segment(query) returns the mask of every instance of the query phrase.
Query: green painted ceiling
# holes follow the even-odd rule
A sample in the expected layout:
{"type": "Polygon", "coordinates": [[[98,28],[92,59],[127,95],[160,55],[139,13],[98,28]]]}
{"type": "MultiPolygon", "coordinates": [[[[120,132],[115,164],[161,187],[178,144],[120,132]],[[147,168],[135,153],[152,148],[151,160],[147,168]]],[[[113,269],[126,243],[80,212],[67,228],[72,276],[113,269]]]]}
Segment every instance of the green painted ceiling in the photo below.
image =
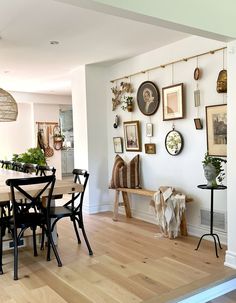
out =
{"type": "Polygon", "coordinates": [[[187,27],[197,29],[211,33],[214,33],[223,36],[231,38],[236,38],[236,0],[200,0],[196,1],[190,0],[94,0],[91,2],[108,5],[113,7],[143,15],[182,25],[187,27]]]}

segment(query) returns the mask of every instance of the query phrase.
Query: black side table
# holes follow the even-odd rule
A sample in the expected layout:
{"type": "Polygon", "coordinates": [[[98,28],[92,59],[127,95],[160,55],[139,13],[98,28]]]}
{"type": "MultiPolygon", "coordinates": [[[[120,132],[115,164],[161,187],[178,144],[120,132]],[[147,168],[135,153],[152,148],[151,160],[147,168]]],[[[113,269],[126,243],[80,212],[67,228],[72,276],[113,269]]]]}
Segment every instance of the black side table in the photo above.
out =
{"type": "Polygon", "coordinates": [[[212,236],[214,240],[216,256],[218,259],[217,243],[216,238],[218,241],[218,243],[221,250],[222,248],[220,242],[220,240],[218,234],[214,233],[213,232],[213,206],[214,194],[214,190],[223,190],[227,188],[227,187],[223,185],[219,185],[216,187],[207,187],[207,185],[198,185],[197,187],[201,189],[206,189],[211,191],[211,201],[210,218],[210,233],[202,235],[199,241],[196,249],[194,250],[198,250],[199,247],[203,238],[206,236],[212,236]]]}

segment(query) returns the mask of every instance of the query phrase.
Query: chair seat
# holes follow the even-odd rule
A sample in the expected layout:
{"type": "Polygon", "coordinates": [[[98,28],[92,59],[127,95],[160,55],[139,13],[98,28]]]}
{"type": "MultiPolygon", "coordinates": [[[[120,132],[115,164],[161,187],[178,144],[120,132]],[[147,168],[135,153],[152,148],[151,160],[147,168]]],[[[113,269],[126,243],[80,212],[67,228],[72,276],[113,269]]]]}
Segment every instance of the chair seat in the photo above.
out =
{"type": "MultiPolygon", "coordinates": [[[[28,213],[24,214],[20,214],[17,218],[16,224],[18,227],[34,226],[40,225],[44,223],[45,223],[45,218],[43,214],[39,213],[28,213]]],[[[14,222],[13,217],[9,219],[9,222],[10,228],[14,226],[14,222]]]]}
{"type": "Polygon", "coordinates": [[[69,216],[73,213],[72,212],[69,208],[62,206],[58,206],[56,207],[51,207],[50,210],[50,216],[51,218],[64,217],[69,216]]]}

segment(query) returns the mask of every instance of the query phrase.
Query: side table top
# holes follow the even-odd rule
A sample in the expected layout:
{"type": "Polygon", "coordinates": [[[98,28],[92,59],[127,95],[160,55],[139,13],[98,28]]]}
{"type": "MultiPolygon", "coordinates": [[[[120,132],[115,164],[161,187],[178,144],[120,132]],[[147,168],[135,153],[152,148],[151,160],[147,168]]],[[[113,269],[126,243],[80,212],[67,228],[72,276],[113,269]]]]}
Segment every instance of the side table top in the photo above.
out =
{"type": "Polygon", "coordinates": [[[198,188],[212,190],[222,190],[227,189],[227,186],[221,185],[217,185],[217,187],[209,187],[205,184],[201,185],[197,185],[198,188]]]}

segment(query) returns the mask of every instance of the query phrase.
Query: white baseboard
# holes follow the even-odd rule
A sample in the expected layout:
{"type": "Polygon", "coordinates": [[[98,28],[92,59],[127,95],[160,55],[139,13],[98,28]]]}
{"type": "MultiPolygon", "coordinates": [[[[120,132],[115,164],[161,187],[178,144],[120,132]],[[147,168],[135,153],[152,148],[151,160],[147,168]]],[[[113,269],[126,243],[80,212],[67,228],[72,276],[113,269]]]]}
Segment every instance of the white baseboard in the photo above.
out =
{"type": "MultiPolygon", "coordinates": [[[[157,224],[154,212],[153,214],[148,212],[138,211],[132,209],[132,216],[135,218],[151,223],[155,225],[157,224]]],[[[201,225],[198,226],[190,224],[187,224],[188,234],[192,236],[195,236],[200,238],[203,234],[208,233],[209,233],[209,229],[208,227],[204,227],[201,225]]],[[[227,244],[227,233],[224,232],[219,230],[213,230],[219,235],[221,243],[225,245],[227,244]]],[[[125,210],[124,207],[121,207],[120,206],[119,211],[121,214],[125,214],[125,210]]],[[[203,238],[207,240],[213,241],[213,239],[214,238],[210,237],[203,238]]]]}
{"type": "Polygon", "coordinates": [[[102,205],[84,205],[83,210],[84,213],[89,214],[93,214],[101,212],[111,211],[113,210],[113,206],[110,204],[104,204],[102,205]]]}
{"type": "Polygon", "coordinates": [[[236,253],[232,252],[228,250],[227,249],[226,253],[224,265],[230,267],[234,269],[236,269],[236,253]]]}

